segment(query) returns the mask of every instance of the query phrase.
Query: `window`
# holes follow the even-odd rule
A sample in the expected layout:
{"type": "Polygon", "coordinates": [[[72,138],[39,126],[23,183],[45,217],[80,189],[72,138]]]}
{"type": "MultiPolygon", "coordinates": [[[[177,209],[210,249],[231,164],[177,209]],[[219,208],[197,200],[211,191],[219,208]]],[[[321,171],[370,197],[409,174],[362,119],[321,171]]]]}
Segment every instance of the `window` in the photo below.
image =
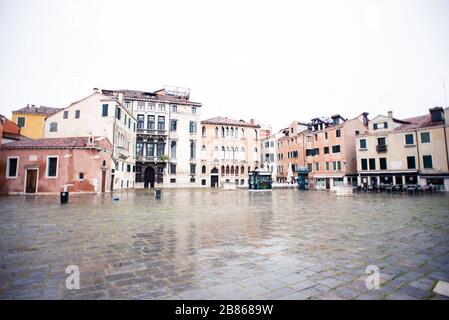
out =
{"type": "Polygon", "coordinates": [[[155,104],[153,103],[148,103],[148,106],[149,110],[155,110],[155,104]]]}
{"type": "Polygon", "coordinates": [[[327,141],[328,137],[328,132],[323,133],[325,134],[325,138],[327,141]]]}
{"type": "Polygon", "coordinates": [[[25,117],[18,117],[17,120],[18,123],[16,124],[21,128],[25,127],[25,117]]]}
{"type": "Polygon", "coordinates": [[[336,136],[337,138],[341,137],[341,131],[342,130],[338,129],[336,131],[336,136]]]}
{"type": "Polygon", "coordinates": [[[315,163],[315,171],[319,171],[319,163],[315,163]]]}
{"type": "Polygon", "coordinates": [[[362,170],[368,170],[368,164],[367,159],[361,159],[361,166],[362,170]]]}
{"type": "Polygon", "coordinates": [[[155,116],[153,115],[148,115],[147,118],[147,129],[150,130],[154,130],[155,128],[155,116]]]}
{"type": "Polygon", "coordinates": [[[154,143],[152,142],[150,142],[146,144],[146,156],[149,157],[154,157],[154,143]]]}
{"type": "Polygon", "coordinates": [[[176,164],[170,164],[170,173],[172,174],[176,174],[176,164]]]}
{"type": "Polygon", "coordinates": [[[308,163],[307,166],[308,171],[311,172],[312,172],[312,167],[313,169],[312,164],[313,163],[308,163]]]}
{"type": "Polygon", "coordinates": [[[75,117],[76,119],[80,118],[80,110],[75,110],[75,117]]]}
{"type": "Polygon", "coordinates": [[[69,111],[64,111],[63,114],[63,119],[68,119],[68,117],[69,111]]]}
{"type": "Polygon", "coordinates": [[[407,157],[407,168],[410,169],[416,169],[416,164],[415,157],[411,156],[413,157],[407,157]]]}
{"type": "Polygon", "coordinates": [[[378,124],[376,123],[374,124],[373,125],[373,130],[377,130],[378,128],[378,124]]]}
{"type": "Polygon", "coordinates": [[[406,134],[405,137],[405,144],[408,145],[413,145],[414,143],[414,139],[413,134],[406,134]]]}
{"type": "Polygon", "coordinates": [[[206,186],[206,179],[202,179],[201,184],[202,186],[206,186]]]}
{"type": "Polygon", "coordinates": [[[422,132],[421,135],[421,143],[430,143],[430,133],[428,132],[422,132]]]}
{"type": "Polygon", "coordinates": [[[382,137],[377,139],[378,141],[378,145],[385,146],[386,144],[386,139],[385,137],[382,137]]]}
{"type": "Polygon", "coordinates": [[[131,165],[129,164],[127,164],[127,172],[131,172],[131,165]]]}
{"type": "Polygon", "coordinates": [[[333,170],[336,171],[337,171],[337,162],[335,161],[333,161],[333,170]]]}
{"type": "Polygon", "coordinates": [[[50,122],[50,127],[49,131],[52,132],[57,132],[57,122],[52,122],[51,124],[50,122]]]}
{"type": "Polygon", "coordinates": [[[330,164],[331,163],[327,162],[325,164],[325,170],[328,171],[330,170],[330,164]]]}
{"type": "Polygon", "coordinates": [[[197,180],[193,177],[190,178],[190,183],[195,183],[196,181],[197,180]]]}
{"type": "Polygon", "coordinates": [[[160,131],[164,131],[165,129],[165,116],[158,116],[158,128],[156,128],[160,131]]]}
{"type": "Polygon", "coordinates": [[[47,178],[54,177],[54,178],[57,177],[58,162],[58,158],[56,157],[49,156],[48,158],[47,156],[47,168],[46,172],[47,174],[47,178]]]}
{"type": "Polygon", "coordinates": [[[137,129],[144,129],[144,115],[137,115],[137,129]]]}
{"type": "Polygon", "coordinates": [[[342,167],[341,165],[341,161],[337,161],[337,170],[340,171],[341,171],[342,167]]]}
{"type": "Polygon", "coordinates": [[[192,114],[196,114],[197,112],[197,108],[195,107],[193,107],[191,108],[192,114]]]}
{"type": "Polygon", "coordinates": [[[7,168],[7,178],[15,178],[17,177],[18,165],[18,158],[16,157],[8,157],[7,168]]]}
{"type": "Polygon", "coordinates": [[[176,141],[171,141],[170,154],[170,155],[172,159],[176,159],[177,144],[176,141]]]}
{"type": "Polygon", "coordinates": [[[79,180],[84,180],[84,174],[85,173],[81,172],[79,174],[79,180]]]}
{"type": "Polygon", "coordinates": [[[215,137],[219,137],[219,130],[217,126],[215,129],[215,137]]]}
{"type": "Polygon", "coordinates": [[[383,170],[387,170],[387,159],[385,158],[379,158],[380,169],[383,170]]]}
{"type": "Polygon", "coordinates": [[[170,131],[172,132],[176,132],[177,130],[177,120],[171,120],[170,127],[170,131]]]}
{"type": "Polygon", "coordinates": [[[376,162],[374,158],[370,158],[369,161],[369,170],[376,170],[376,162]]]}
{"type": "Polygon", "coordinates": [[[171,112],[177,112],[177,105],[171,105],[171,112]]]}
{"type": "Polygon", "coordinates": [[[189,126],[189,130],[190,134],[196,134],[197,132],[197,123],[193,121],[190,121],[189,126]]]}
{"type": "Polygon", "coordinates": [[[206,174],[206,166],[202,166],[202,174],[206,174]]]}
{"type": "Polygon", "coordinates": [[[360,139],[360,149],[366,149],[367,147],[366,139],[360,139]]]}
{"type": "Polygon", "coordinates": [[[159,111],[165,111],[165,104],[161,103],[159,103],[159,111]]]}
{"type": "Polygon", "coordinates": [[[423,164],[425,169],[432,169],[433,167],[432,160],[432,156],[430,155],[424,155],[423,158],[423,164]]]}
{"type": "Polygon", "coordinates": [[[329,154],[329,147],[324,147],[324,154],[329,154]]]}
{"type": "Polygon", "coordinates": [[[130,101],[125,101],[125,107],[129,110],[130,109],[130,105],[131,105],[130,101]]]}
{"type": "Polygon", "coordinates": [[[190,174],[193,175],[196,173],[196,166],[195,164],[191,164],[190,167],[190,174]]]}
{"type": "Polygon", "coordinates": [[[137,104],[138,110],[145,110],[145,103],[143,102],[138,102],[137,104]]]}
{"type": "Polygon", "coordinates": [[[356,136],[360,134],[360,131],[358,130],[356,130],[355,133],[356,136]]]}
{"type": "Polygon", "coordinates": [[[143,143],[140,141],[139,140],[136,144],[136,155],[138,155],[143,156],[143,143]]]}
{"type": "Polygon", "coordinates": [[[160,157],[164,155],[165,143],[161,142],[158,142],[157,144],[157,148],[156,153],[157,151],[157,157],[160,157]]]}
{"type": "Polygon", "coordinates": [[[121,110],[119,106],[116,106],[116,117],[119,121],[121,118],[121,110]]]}
{"type": "Polygon", "coordinates": [[[332,153],[339,153],[340,151],[340,145],[335,145],[337,146],[332,146],[332,153]]]}
{"type": "Polygon", "coordinates": [[[190,159],[192,160],[196,159],[196,142],[192,140],[190,143],[190,159]]]}

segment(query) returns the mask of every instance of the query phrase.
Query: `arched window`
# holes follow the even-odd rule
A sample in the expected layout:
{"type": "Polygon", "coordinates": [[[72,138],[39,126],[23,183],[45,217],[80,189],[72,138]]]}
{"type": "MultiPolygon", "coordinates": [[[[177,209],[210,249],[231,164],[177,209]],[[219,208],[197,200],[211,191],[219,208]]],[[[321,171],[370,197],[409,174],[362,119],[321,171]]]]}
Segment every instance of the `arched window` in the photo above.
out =
{"type": "Polygon", "coordinates": [[[226,130],[226,137],[229,137],[229,127],[227,127],[226,130]]]}
{"type": "Polygon", "coordinates": [[[234,175],[234,166],[231,166],[231,175],[234,175]]]}
{"type": "Polygon", "coordinates": [[[219,150],[217,146],[216,145],[214,149],[213,156],[214,160],[218,160],[219,158],[219,150]]]}
{"type": "Polygon", "coordinates": [[[177,144],[176,141],[171,141],[170,153],[171,159],[176,159],[177,144]]]}
{"type": "Polygon", "coordinates": [[[235,128],[235,138],[238,138],[238,128],[235,128]]]}
{"type": "Polygon", "coordinates": [[[244,166],[241,166],[241,170],[240,170],[242,175],[243,175],[245,170],[244,171],[244,166]]]}
{"type": "Polygon", "coordinates": [[[204,126],[202,126],[202,136],[206,136],[206,127],[204,126]]]}
{"type": "Polygon", "coordinates": [[[225,129],[223,126],[221,129],[222,133],[222,137],[225,137],[225,129]]]}
{"type": "Polygon", "coordinates": [[[222,146],[221,151],[222,152],[221,157],[222,160],[225,160],[226,155],[225,154],[225,148],[226,147],[222,146]]]}
{"type": "Polygon", "coordinates": [[[258,139],[258,132],[259,131],[255,130],[255,138],[258,139]]]}
{"type": "Polygon", "coordinates": [[[206,159],[207,157],[206,151],[206,147],[204,144],[201,149],[201,159],[206,159]]]}
{"type": "Polygon", "coordinates": [[[248,174],[251,170],[251,167],[249,165],[248,168],[248,174]]]}
{"type": "Polygon", "coordinates": [[[137,139],[136,144],[136,155],[138,155],[143,156],[143,143],[142,139],[137,139]]]}
{"type": "Polygon", "coordinates": [[[245,132],[243,128],[242,128],[241,132],[242,138],[245,138],[245,132]]]}
{"type": "Polygon", "coordinates": [[[245,150],[243,146],[241,149],[241,153],[240,157],[241,156],[240,160],[244,161],[246,158],[245,150]]]}
{"type": "Polygon", "coordinates": [[[231,137],[234,137],[234,128],[231,128],[231,137]]]}
{"type": "Polygon", "coordinates": [[[235,174],[238,175],[239,175],[239,168],[237,165],[235,169],[235,174]]]}
{"type": "Polygon", "coordinates": [[[202,174],[205,174],[206,172],[206,167],[204,164],[202,167],[202,174]]]}
{"type": "Polygon", "coordinates": [[[226,159],[231,159],[230,155],[230,151],[229,147],[226,147],[226,159]]]}
{"type": "Polygon", "coordinates": [[[215,137],[219,137],[219,130],[217,126],[215,129],[215,137]]]}
{"type": "Polygon", "coordinates": [[[231,157],[229,157],[233,160],[235,160],[235,154],[234,147],[231,147],[231,157]]]}
{"type": "Polygon", "coordinates": [[[226,175],[229,175],[230,170],[229,172],[229,166],[226,166],[226,175]]]}
{"type": "Polygon", "coordinates": [[[221,166],[221,175],[223,176],[225,173],[225,167],[223,166],[221,166]]]}

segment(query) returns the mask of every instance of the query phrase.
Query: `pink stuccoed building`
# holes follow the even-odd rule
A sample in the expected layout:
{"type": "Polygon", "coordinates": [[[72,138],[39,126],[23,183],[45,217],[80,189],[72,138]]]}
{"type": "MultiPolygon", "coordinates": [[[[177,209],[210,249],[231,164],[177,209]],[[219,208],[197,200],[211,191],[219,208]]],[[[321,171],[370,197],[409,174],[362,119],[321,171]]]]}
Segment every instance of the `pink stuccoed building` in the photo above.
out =
{"type": "Polygon", "coordinates": [[[110,192],[110,181],[111,171],[110,165],[112,145],[106,137],[70,137],[68,138],[50,138],[18,141],[2,145],[0,149],[0,194],[47,194],[58,193],[64,190],[64,186],[67,186],[69,192],[80,193],[91,193],[110,192]]]}

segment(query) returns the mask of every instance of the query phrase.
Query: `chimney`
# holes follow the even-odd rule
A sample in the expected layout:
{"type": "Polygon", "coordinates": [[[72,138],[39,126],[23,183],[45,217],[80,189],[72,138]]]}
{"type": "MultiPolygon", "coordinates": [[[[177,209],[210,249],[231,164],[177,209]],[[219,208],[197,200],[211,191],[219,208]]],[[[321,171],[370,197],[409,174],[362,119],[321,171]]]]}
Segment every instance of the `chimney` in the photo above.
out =
{"type": "Polygon", "coordinates": [[[33,104],[30,106],[33,108],[35,108],[35,105],[33,104]]]}
{"type": "Polygon", "coordinates": [[[393,111],[388,111],[388,116],[389,118],[393,118],[393,111]]]}
{"type": "Polygon", "coordinates": [[[255,124],[255,120],[254,119],[250,119],[250,124],[253,125],[255,124]]]}
{"type": "Polygon", "coordinates": [[[96,94],[97,93],[99,92],[99,88],[93,88],[93,90],[96,94]]]}
{"type": "Polygon", "coordinates": [[[429,110],[429,111],[431,115],[431,122],[443,121],[444,119],[444,111],[442,107],[435,107],[430,109],[429,110]]]}

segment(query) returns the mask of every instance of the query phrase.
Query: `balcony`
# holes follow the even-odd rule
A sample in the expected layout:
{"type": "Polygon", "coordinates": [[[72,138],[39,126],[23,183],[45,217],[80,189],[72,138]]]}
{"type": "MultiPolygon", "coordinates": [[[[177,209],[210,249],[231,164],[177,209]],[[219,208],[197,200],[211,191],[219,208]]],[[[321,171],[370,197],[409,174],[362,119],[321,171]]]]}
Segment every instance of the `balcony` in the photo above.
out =
{"type": "Polygon", "coordinates": [[[166,155],[158,156],[147,156],[137,155],[136,157],[136,161],[145,162],[166,162],[168,157],[166,155]]]}
{"type": "Polygon", "coordinates": [[[387,152],[387,145],[378,145],[376,146],[376,150],[378,153],[382,153],[387,152]]]}
{"type": "Polygon", "coordinates": [[[151,129],[138,128],[137,130],[137,134],[144,135],[162,136],[167,136],[167,130],[163,130],[151,129]]]}

